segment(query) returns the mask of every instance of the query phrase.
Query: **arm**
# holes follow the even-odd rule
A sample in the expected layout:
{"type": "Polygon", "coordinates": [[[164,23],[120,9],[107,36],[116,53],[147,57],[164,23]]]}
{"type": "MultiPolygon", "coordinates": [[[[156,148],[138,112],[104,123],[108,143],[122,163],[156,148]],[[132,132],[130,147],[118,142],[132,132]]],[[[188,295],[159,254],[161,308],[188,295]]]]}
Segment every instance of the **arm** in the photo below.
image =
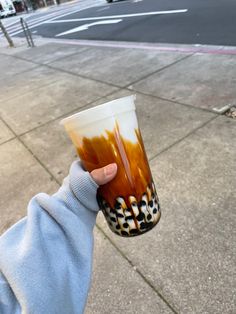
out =
{"type": "MultiPolygon", "coordinates": [[[[71,167],[69,176],[65,179],[62,186],[57,193],[52,196],[42,193],[35,196],[29,203],[27,216],[7,231],[0,239],[0,314],[18,313],[20,308],[24,313],[48,313],[52,314],[67,313],[83,313],[90,285],[92,265],[93,241],[93,228],[95,224],[98,207],[96,200],[97,183],[101,183],[97,177],[98,172],[94,172],[93,179],[89,173],[82,170],[78,162],[74,162],[71,167]]],[[[108,176],[108,181],[112,178],[108,176]]]]}

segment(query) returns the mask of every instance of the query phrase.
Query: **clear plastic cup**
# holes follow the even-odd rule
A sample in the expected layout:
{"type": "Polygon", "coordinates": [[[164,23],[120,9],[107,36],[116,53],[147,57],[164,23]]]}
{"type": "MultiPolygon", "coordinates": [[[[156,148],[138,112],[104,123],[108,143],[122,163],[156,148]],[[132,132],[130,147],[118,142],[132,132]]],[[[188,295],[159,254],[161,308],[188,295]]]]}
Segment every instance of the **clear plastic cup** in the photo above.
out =
{"type": "Polygon", "coordinates": [[[113,232],[121,236],[127,237],[139,235],[152,229],[158,222],[161,215],[159,202],[151,173],[135,111],[134,96],[127,96],[75,114],[66,118],[61,121],[75,146],[79,156],[85,169],[90,172],[95,169],[105,166],[110,163],[116,163],[118,167],[117,175],[111,182],[99,187],[97,195],[98,203],[104,214],[110,228],[113,232]]]}

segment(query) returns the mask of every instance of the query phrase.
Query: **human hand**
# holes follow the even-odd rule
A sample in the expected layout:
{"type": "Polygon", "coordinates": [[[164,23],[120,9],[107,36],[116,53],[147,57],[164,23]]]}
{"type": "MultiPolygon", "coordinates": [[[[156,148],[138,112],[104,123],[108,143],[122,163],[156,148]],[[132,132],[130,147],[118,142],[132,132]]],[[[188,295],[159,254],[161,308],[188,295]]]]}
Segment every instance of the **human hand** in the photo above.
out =
{"type": "Polygon", "coordinates": [[[115,163],[113,163],[101,168],[93,170],[90,174],[94,181],[99,185],[103,185],[107,183],[113,179],[116,176],[117,172],[117,164],[115,163]]]}

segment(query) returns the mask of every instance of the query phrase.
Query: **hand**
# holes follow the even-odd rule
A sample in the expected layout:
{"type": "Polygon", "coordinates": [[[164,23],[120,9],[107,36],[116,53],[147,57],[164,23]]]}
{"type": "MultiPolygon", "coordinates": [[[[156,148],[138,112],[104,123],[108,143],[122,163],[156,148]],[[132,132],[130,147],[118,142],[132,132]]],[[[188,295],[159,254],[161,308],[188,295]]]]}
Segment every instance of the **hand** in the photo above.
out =
{"type": "Polygon", "coordinates": [[[99,185],[103,185],[107,183],[113,179],[116,176],[117,172],[117,165],[116,163],[112,163],[102,168],[96,169],[94,170],[90,173],[94,181],[99,185]]]}

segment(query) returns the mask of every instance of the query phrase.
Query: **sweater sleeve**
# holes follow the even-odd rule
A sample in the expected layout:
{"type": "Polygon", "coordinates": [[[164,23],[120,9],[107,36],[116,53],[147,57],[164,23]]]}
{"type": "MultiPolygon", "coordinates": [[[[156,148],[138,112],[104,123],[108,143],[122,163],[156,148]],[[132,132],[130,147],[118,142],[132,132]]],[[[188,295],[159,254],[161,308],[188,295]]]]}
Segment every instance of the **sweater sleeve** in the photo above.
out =
{"type": "Polygon", "coordinates": [[[64,181],[59,191],[52,196],[41,193],[32,198],[28,206],[27,216],[12,227],[0,237],[0,314],[30,313],[37,314],[83,313],[85,306],[90,285],[92,265],[93,243],[93,228],[95,224],[98,207],[96,200],[96,192],[98,187],[89,174],[83,170],[78,162],[74,162],[71,167],[69,175],[64,181]]]}

